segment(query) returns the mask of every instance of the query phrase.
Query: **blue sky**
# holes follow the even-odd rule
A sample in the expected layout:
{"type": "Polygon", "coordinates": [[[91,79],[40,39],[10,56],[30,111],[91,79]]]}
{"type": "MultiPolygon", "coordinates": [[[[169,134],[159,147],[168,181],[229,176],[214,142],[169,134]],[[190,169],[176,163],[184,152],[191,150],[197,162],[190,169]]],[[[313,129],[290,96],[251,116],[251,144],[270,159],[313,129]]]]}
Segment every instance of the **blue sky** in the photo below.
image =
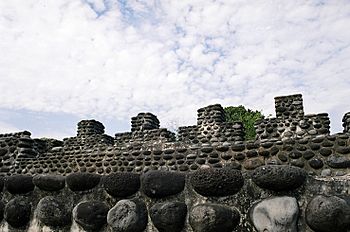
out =
{"type": "Polygon", "coordinates": [[[32,137],[47,137],[62,138],[76,135],[76,123],[82,119],[94,118],[105,124],[108,134],[129,130],[131,117],[142,111],[148,111],[158,115],[162,126],[173,129],[178,126],[195,124],[196,110],[209,104],[219,103],[225,106],[242,104],[250,108],[263,111],[265,115],[274,114],[274,96],[303,93],[305,113],[329,112],[331,119],[332,133],[342,131],[341,120],[344,113],[350,111],[350,2],[346,0],[327,1],[219,0],[215,1],[125,0],[13,0],[0,2],[0,133],[12,131],[28,130],[32,132],[32,137]]]}

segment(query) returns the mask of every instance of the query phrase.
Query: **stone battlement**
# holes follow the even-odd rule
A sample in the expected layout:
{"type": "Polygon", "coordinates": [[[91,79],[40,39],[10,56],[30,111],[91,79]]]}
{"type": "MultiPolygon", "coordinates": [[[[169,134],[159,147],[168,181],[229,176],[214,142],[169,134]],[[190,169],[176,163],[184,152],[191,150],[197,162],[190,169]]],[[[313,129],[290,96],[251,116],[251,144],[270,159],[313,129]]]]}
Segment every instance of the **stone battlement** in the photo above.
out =
{"type": "Polygon", "coordinates": [[[201,232],[222,231],[281,232],[288,231],[293,232],[302,231],[349,232],[350,224],[350,128],[350,113],[345,114],[343,120],[344,132],[330,135],[328,113],[305,115],[300,94],[275,98],[276,117],[259,120],[255,126],[257,134],[256,139],[248,141],[244,139],[244,128],[242,122],[226,122],[222,105],[211,105],[198,110],[197,125],[180,127],[177,134],[159,126],[160,122],[153,113],[141,113],[131,119],[131,132],[118,133],[113,137],[105,134],[103,124],[95,120],[83,120],[78,123],[77,136],[60,140],[50,139],[32,139],[28,131],[0,135],[0,186],[2,190],[2,200],[0,204],[0,215],[5,219],[0,224],[0,231],[128,231],[137,232],[148,231],[201,232]]]}

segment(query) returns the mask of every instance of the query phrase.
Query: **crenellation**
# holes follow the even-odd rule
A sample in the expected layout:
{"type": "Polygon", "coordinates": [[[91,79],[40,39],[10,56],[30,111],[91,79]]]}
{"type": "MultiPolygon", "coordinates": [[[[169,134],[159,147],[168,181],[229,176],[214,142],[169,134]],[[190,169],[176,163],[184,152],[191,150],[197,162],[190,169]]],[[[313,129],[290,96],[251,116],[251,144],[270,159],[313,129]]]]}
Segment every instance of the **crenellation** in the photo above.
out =
{"type": "Polygon", "coordinates": [[[159,120],[152,113],[141,113],[131,119],[131,132],[117,133],[114,138],[105,134],[103,124],[95,120],[84,120],[78,123],[77,137],[66,138],[61,141],[53,139],[32,139],[29,132],[24,132],[0,135],[0,185],[2,193],[0,204],[0,217],[4,211],[4,219],[0,224],[0,231],[111,231],[115,230],[140,232],[165,231],[209,231],[255,232],[270,231],[306,231],[345,232],[350,226],[350,206],[348,200],[350,185],[350,157],[349,112],[343,118],[344,132],[330,135],[328,114],[304,114],[301,94],[276,98],[276,105],[287,108],[281,114],[276,112],[277,117],[259,120],[256,124],[257,139],[248,141],[244,140],[244,127],[242,122],[225,122],[222,106],[218,104],[199,109],[197,125],[179,128],[177,135],[159,126],[159,120]]]}
{"type": "Polygon", "coordinates": [[[304,116],[303,102],[302,95],[300,94],[294,94],[296,95],[283,96],[275,97],[275,103],[276,117],[282,119],[296,118],[300,118],[304,116]]]}
{"type": "Polygon", "coordinates": [[[342,120],[343,124],[342,124],[344,129],[343,132],[346,133],[350,133],[350,112],[349,112],[344,115],[342,120]]]}

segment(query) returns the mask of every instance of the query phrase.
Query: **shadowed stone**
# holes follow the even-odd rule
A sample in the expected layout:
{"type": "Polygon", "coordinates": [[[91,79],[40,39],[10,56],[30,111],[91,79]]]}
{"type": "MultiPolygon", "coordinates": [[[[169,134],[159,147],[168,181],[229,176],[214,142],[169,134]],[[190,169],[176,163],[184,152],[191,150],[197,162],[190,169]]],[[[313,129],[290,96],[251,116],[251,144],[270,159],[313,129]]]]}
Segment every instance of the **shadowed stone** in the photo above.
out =
{"type": "Polygon", "coordinates": [[[334,196],[327,197],[325,196],[317,196],[311,200],[307,206],[305,215],[307,223],[313,230],[320,232],[346,232],[350,227],[350,206],[344,199],[334,196]]]}
{"type": "Polygon", "coordinates": [[[191,226],[195,232],[231,232],[238,225],[240,220],[240,216],[237,210],[224,206],[216,204],[201,204],[192,208],[190,214],[189,221],[191,226]]]}
{"type": "Polygon", "coordinates": [[[56,198],[52,196],[48,196],[43,198],[39,201],[39,202],[36,209],[36,214],[39,220],[44,224],[48,226],[57,227],[64,226],[70,223],[71,219],[70,214],[71,216],[71,211],[67,206],[66,202],[62,199],[56,199],[56,198]]]}
{"type": "Polygon", "coordinates": [[[141,176],[142,190],[147,196],[157,198],[161,198],[167,196],[173,195],[179,193],[184,190],[185,182],[185,175],[180,173],[164,171],[149,171],[141,176]]]}
{"type": "Polygon", "coordinates": [[[86,202],[82,202],[77,205],[73,210],[73,217],[76,222],[83,228],[88,231],[98,231],[105,223],[106,225],[106,219],[109,208],[105,203],[96,201],[88,201],[86,202]]]}
{"type": "Polygon", "coordinates": [[[191,175],[190,182],[193,187],[195,191],[204,196],[225,196],[234,194],[238,192],[242,187],[244,183],[243,177],[240,171],[235,169],[229,168],[217,169],[210,168],[206,169],[202,169],[195,172],[191,175]]]}
{"type": "Polygon", "coordinates": [[[8,202],[5,208],[5,212],[4,217],[5,219],[12,227],[17,228],[24,227],[29,222],[31,213],[31,205],[28,199],[27,199],[23,197],[16,197],[8,202]]]}
{"type": "Polygon", "coordinates": [[[63,189],[65,186],[65,178],[64,176],[54,175],[37,175],[33,177],[33,184],[42,190],[47,191],[57,191],[63,189]]]}
{"type": "Polygon", "coordinates": [[[3,202],[1,200],[0,202],[0,221],[3,220],[4,216],[4,212],[5,206],[3,202]]]}
{"type": "Polygon", "coordinates": [[[254,206],[251,211],[250,216],[253,223],[258,232],[297,232],[297,220],[299,212],[298,204],[296,199],[292,197],[276,197],[272,198],[263,200],[254,206]]]}
{"type": "Polygon", "coordinates": [[[150,216],[155,227],[161,232],[180,232],[184,226],[185,221],[187,213],[187,207],[185,203],[177,202],[171,202],[167,203],[158,203],[151,207],[150,212],[150,216]]]}
{"type": "Polygon", "coordinates": [[[113,231],[134,232],[139,232],[144,231],[147,225],[148,220],[147,211],[146,205],[140,200],[135,199],[133,200],[124,200],[118,201],[116,205],[111,209],[109,211],[107,217],[107,221],[110,227],[112,227],[113,231]]]}
{"type": "Polygon", "coordinates": [[[277,191],[292,190],[301,186],[304,182],[306,178],[306,173],[303,169],[296,167],[285,165],[267,165],[258,168],[253,171],[252,178],[253,182],[259,186],[259,187],[277,191]]]}
{"type": "Polygon", "coordinates": [[[333,168],[350,168],[350,158],[344,155],[333,155],[329,157],[328,156],[327,163],[328,165],[333,168]]]}
{"type": "Polygon", "coordinates": [[[71,174],[66,177],[66,181],[69,188],[73,191],[83,191],[91,189],[98,185],[100,181],[101,176],[97,175],[98,174],[86,173],[75,173],[71,174]]]}
{"type": "Polygon", "coordinates": [[[16,176],[12,176],[6,177],[6,187],[8,191],[12,194],[24,194],[34,190],[34,186],[35,187],[32,180],[33,179],[31,176],[25,175],[14,175],[16,176]]]}
{"type": "Polygon", "coordinates": [[[0,191],[2,191],[4,186],[5,180],[6,179],[2,176],[0,176],[0,191]]]}
{"type": "Polygon", "coordinates": [[[140,187],[140,176],[139,174],[129,173],[114,173],[109,175],[102,178],[102,182],[105,189],[107,193],[114,197],[124,197],[132,195],[138,191],[140,187]]]}

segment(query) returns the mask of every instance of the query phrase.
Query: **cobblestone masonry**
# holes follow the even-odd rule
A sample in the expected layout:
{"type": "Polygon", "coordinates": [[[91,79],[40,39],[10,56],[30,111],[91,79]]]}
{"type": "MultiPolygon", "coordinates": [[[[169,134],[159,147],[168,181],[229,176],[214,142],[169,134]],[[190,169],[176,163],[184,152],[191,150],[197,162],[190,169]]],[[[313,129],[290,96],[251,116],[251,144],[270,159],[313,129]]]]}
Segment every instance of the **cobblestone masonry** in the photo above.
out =
{"type": "Polygon", "coordinates": [[[350,232],[350,155],[349,112],[343,119],[344,132],[333,135],[329,134],[328,114],[304,115],[301,95],[276,97],[276,118],[264,119],[256,124],[257,136],[255,141],[244,141],[244,127],[241,122],[229,123],[225,121],[223,108],[218,104],[198,109],[197,125],[179,128],[178,135],[159,127],[159,120],[152,113],[141,113],[132,118],[131,132],[116,134],[114,138],[105,134],[103,124],[94,120],[84,120],[78,123],[77,136],[60,141],[53,139],[32,139],[29,131],[0,135],[0,187],[1,191],[0,212],[0,231],[187,231],[237,231],[280,232],[291,231],[350,232]]]}

